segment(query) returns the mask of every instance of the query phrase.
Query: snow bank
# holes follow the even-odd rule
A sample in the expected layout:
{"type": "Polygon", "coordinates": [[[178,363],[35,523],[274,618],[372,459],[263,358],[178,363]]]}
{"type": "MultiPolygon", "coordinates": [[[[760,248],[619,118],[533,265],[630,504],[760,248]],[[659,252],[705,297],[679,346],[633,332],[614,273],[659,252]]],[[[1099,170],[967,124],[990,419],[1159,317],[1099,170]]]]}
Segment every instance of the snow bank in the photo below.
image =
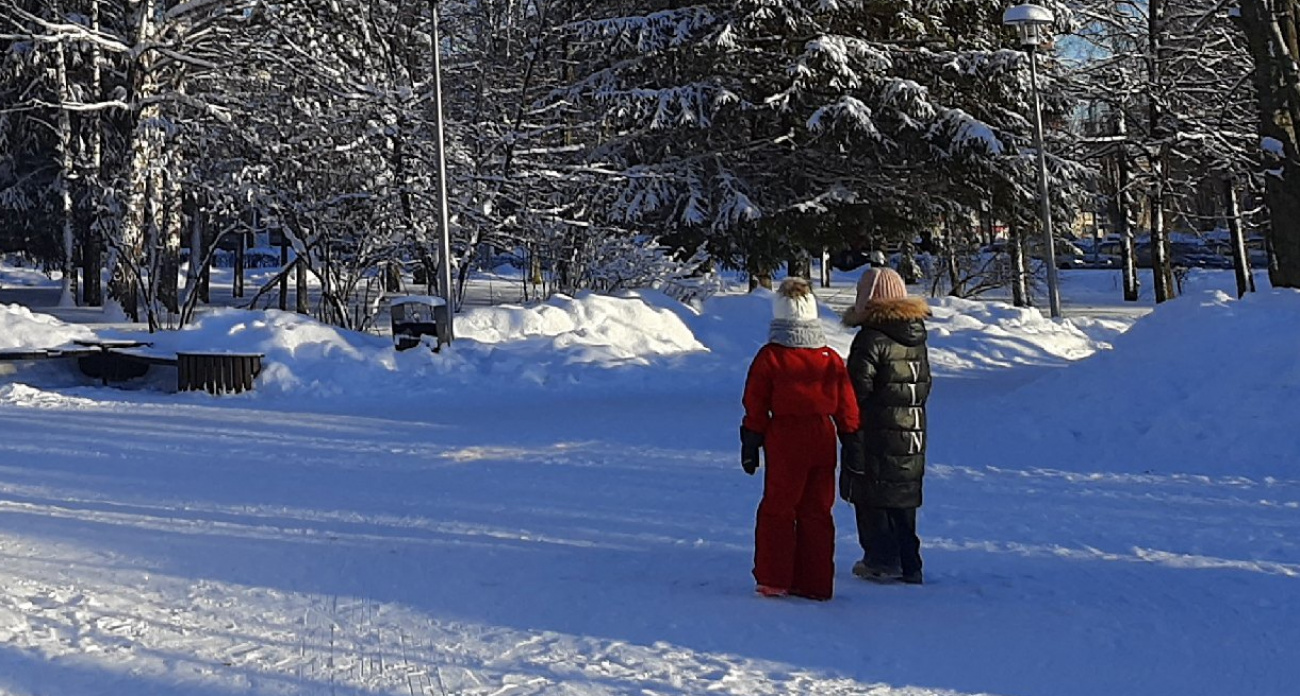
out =
{"type": "Polygon", "coordinates": [[[391,338],[333,327],[302,315],[275,310],[259,311],[219,309],[203,316],[192,326],[182,331],[157,333],[150,337],[154,344],[152,350],[161,352],[200,351],[256,352],[264,354],[263,371],[258,380],[259,390],[274,393],[291,393],[321,396],[361,395],[392,390],[400,367],[417,375],[422,367],[432,367],[431,353],[413,350],[409,355],[396,353],[391,338]]]}
{"type": "Polygon", "coordinates": [[[38,269],[34,268],[11,265],[0,259],[0,287],[48,287],[58,285],[61,281],[38,269]]]}
{"type": "Polygon", "coordinates": [[[1111,346],[1098,336],[1109,337],[1126,329],[1130,323],[1123,321],[1065,319],[1059,322],[1045,318],[1037,309],[1015,307],[1004,303],[973,301],[954,298],[942,298],[931,302],[934,318],[929,322],[932,365],[941,373],[946,372],[1079,360],[1111,346]]]}
{"type": "MultiPolygon", "coordinates": [[[[395,351],[390,337],[343,330],[291,312],[215,309],[186,330],[148,335],[104,331],[105,337],[150,340],[155,352],[196,351],[260,352],[266,356],[257,394],[310,394],[316,396],[383,396],[454,391],[463,395],[492,384],[558,388],[600,387],[640,390],[698,392],[702,383],[717,389],[738,390],[753,355],[766,342],[771,313],[771,291],[714,296],[697,309],[654,291],[629,292],[615,297],[585,293],[575,297],[558,296],[542,304],[528,307],[509,305],[469,310],[457,316],[457,342],[438,355],[428,350],[395,351]]],[[[1078,359],[1108,345],[1068,322],[1058,324],[1041,318],[1037,312],[997,304],[945,299],[934,302],[935,318],[930,322],[934,362],[941,372],[1078,359]]],[[[829,344],[847,356],[855,331],[840,325],[838,314],[823,304],[821,314],[829,344]]],[[[63,326],[55,320],[22,310],[28,322],[63,326]]],[[[14,339],[18,345],[44,345],[25,334],[14,339]]],[[[65,327],[82,339],[93,335],[82,327],[65,327]]]]}
{"type": "MultiPolygon", "coordinates": [[[[932,363],[939,372],[997,368],[1020,364],[1058,364],[1063,361],[1078,360],[1110,347],[1109,338],[1127,329],[1131,322],[1120,320],[1070,320],[1055,322],[1045,318],[1037,310],[1017,308],[1001,302],[971,301],[954,298],[927,299],[934,315],[927,322],[932,363]]],[[[706,303],[703,314],[691,322],[696,334],[714,352],[746,363],[766,339],[768,323],[771,317],[770,292],[757,291],[747,294],[715,297],[706,303]]],[[[828,343],[843,355],[847,354],[857,330],[844,327],[836,313],[823,305],[821,315],[828,343]]]]}
{"type": "Polygon", "coordinates": [[[649,356],[678,354],[706,350],[678,315],[662,306],[665,296],[648,292],[612,297],[585,293],[575,298],[557,296],[541,306],[529,308],[509,305],[492,308],[471,309],[456,318],[456,337],[492,345],[540,339],[536,347],[573,351],[583,355],[579,362],[600,362],[599,355],[615,360],[638,360],[649,356]]]}
{"type": "MultiPolygon", "coordinates": [[[[1038,312],[998,303],[945,298],[932,301],[931,356],[939,380],[1021,365],[1071,366],[1050,371],[969,417],[973,426],[960,430],[975,462],[996,466],[1011,456],[1047,468],[1144,472],[1159,462],[1181,462],[1179,470],[1229,475],[1243,458],[1255,459],[1274,476],[1293,476],[1300,439],[1277,424],[1300,397],[1300,307],[1294,292],[1262,293],[1239,302],[1219,291],[1204,291],[1164,305],[1124,334],[1132,320],[1046,320],[1038,312]]],[[[722,396],[738,395],[750,360],[767,338],[771,293],[761,292],[715,296],[696,309],[654,292],[555,298],[539,306],[476,308],[458,316],[456,343],[441,353],[418,349],[397,353],[389,337],[342,330],[290,312],[215,310],[188,330],[150,335],[156,351],[199,350],[256,351],[266,355],[258,389],[244,398],[319,396],[345,406],[348,400],[371,398],[428,405],[430,396],[468,399],[508,390],[545,396],[559,390],[646,392],[722,396]]],[[[0,349],[52,347],[94,334],[16,306],[0,307],[0,349]]],[[[821,310],[829,344],[846,355],[854,335],[828,307],[821,310]]],[[[139,334],[105,333],[108,338],[142,338],[139,334]]]]}
{"type": "Polygon", "coordinates": [[[0,385],[0,405],[10,405],[31,408],[53,410],[72,410],[98,408],[101,402],[90,399],[62,394],[54,391],[45,390],[21,384],[0,385]]]}
{"type": "MultiPolygon", "coordinates": [[[[259,352],[265,356],[257,394],[307,394],[320,397],[382,397],[391,399],[433,392],[467,392],[494,382],[549,387],[582,384],[600,376],[605,384],[611,379],[628,379],[627,367],[646,366],[661,358],[707,351],[678,315],[661,306],[672,300],[655,296],[651,302],[636,294],[614,297],[587,294],[574,298],[560,296],[533,308],[510,306],[474,309],[457,316],[457,342],[440,354],[420,349],[397,352],[390,337],[339,329],[298,314],[276,311],[214,310],[183,331],[150,335],[154,352],[199,351],[259,352]]],[[[647,383],[651,376],[644,372],[631,377],[634,382],[647,383]]],[[[136,335],[116,333],[113,338],[140,338],[136,335]]]]}
{"type": "Polygon", "coordinates": [[[30,349],[35,350],[59,347],[70,343],[75,340],[84,340],[93,339],[95,335],[91,330],[83,326],[66,324],[51,316],[43,314],[35,314],[25,307],[18,305],[0,305],[0,350],[30,349]]]}
{"type": "Polygon", "coordinates": [[[1259,293],[1239,301],[1220,291],[1201,292],[1167,303],[1115,340],[1115,350],[1097,355],[1064,371],[1054,372],[1007,395],[1003,404],[991,404],[987,412],[1002,414],[999,422],[969,429],[970,450],[981,452],[990,465],[1005,457],[1008,448],[1044,467],[1084,471],[1148,472],[1161,469],[1229,476],[1242,473],[1300,479],[1300,437],[1293,428],[1295,406],[1300,395],[1300,292],[1279,290],[1259,293]],[[1045,410],[1057,417],[1045,420],[1042,415],[1045,410]]]}

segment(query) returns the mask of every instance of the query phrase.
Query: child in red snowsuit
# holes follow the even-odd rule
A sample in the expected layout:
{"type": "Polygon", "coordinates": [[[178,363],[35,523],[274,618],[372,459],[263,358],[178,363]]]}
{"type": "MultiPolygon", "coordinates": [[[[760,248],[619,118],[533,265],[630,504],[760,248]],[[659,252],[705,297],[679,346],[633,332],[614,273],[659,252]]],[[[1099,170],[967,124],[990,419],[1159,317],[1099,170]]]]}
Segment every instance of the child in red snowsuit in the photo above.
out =
{"type": "Polygon", "coordinates": [[[745,415],[741,429],[743,468],[752,475],[757,468],[759,446],[766,450],[764,493],[757,514],[754,570],[758,593],[770,596],[795,595],[820,600],[831,599],[833,588],[834,525],[832,515],[836,487],[837,433],[846,444],[857,440],[846,437],[859,429],[859,411],[843,358],[826,345],[810,284],[802,278],[787,278],[774,298],[774,314],[768,342],[755,357],[748,373],[743,400],[745,415]]]}

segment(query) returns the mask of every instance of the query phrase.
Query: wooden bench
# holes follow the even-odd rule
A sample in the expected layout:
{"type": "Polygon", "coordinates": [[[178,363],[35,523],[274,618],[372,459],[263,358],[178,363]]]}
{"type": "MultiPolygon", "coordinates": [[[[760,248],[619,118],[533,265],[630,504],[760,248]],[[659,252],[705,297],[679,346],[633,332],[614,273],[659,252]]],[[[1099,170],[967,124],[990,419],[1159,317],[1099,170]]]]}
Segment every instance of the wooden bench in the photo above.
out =
{"type": "Polygon", "coordinates": [[[177,352],[178,391],[204,390],[212,394],[237,393],[252,390],[255,379],[261,371],[263,355],[255,353],[177,352]]]}

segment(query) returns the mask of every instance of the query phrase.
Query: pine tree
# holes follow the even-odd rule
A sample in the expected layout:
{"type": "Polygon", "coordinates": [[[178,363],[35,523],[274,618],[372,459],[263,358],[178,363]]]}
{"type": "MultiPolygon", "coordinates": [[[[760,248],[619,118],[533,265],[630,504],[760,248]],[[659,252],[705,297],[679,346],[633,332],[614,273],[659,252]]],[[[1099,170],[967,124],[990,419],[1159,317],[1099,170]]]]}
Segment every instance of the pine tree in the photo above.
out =
{"type": "MultiPolygon", "coordinates": [[[[602,140],[591,155],[615,173],[604,190],[612,218],[628,223],[696,231],[724,261],[760,275],[799,247],[817,248],[873,236],[905,239],[934,229],[946,219],[967,227],[989,203],[1003,220],[1017,214],[1032,197],[1032,169],[1016,164],[1025,157],[1029,124],[1024,54],[1004,49],[1000,5],[989,2],[955,2],[915,5],[885,2],[831,2],[815,4],[766,0],[643,8],[631,13],[618,4],[600,5],[597,18],[569,26],[581,77],[560,97],[593,108],[602,122],[602,140]]],[[[1076,177],[1082,173],[1058,157],[1053,164],[1054,177],[1076,177]]]]}

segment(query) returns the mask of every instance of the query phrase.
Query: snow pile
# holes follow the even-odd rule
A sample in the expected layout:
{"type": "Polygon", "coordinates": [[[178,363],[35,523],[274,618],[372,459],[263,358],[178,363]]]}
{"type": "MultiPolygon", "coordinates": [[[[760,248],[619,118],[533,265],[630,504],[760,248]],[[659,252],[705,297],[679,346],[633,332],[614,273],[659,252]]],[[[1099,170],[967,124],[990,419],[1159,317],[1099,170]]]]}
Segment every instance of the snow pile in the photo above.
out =
{"type": "Polygon", "coordinates": [[[30,408],[63,410],[96,408],[102,405],[100,401],[79,397],[66,395],[53,391],[44,390],[21,384],[7,384],[0,387],[0,405],[10,405],[30,408]]]}
{"type": "Polygon", "coordinates": [[[706,350],[678,315],[645,299],[643,295],[650,296],[661,305],[664,298],[658,293],[632,293],[617,297],[584,293],[575,298],[559,295],[539,307],[506,306],[470,310],[456,318],[456,337],[493,345],[515,342],[528,342],[543,350],[570,351],[575,354],[573,362],[642,361],[648,356],[686,353],[706,350]]]}
{"type": "MultiPolygon", "coordinates": [[[[718,389],[738,390],[753,355],[767,340],[772,292],[763,290],[713,297],[697,309],[654,291],[629,292],[615,297],[585,293],[575,297],[558,296],[540,305],[475,308],[456,316],[456,343],[439,354],[423,348],[397,352],[390,337],[340,329],[297,314],[277,311],[213,310],[184,331],[143,335],[137,332],[104,331],[102,337],[150,341],[150,351],[165,355],[180,351],[256,352],[265,355],[257,394],[365,397],[454,391],[462,395],[490,385],[506,386],[610,388],[696,393],[702,384],[716,384],[718,389]]],[[[1007,305],[945,298],[933,302],[935,317],[930,321],[932,358],[938,370],[949,372],[1023,364],[1053,364],[1082,357],[1109,346],[1074,324],[1049,322],[1033,310],[1016,309],[1007,305]]],[[[843,326],[834,310],[823,303],[821,313],[828,344],[846,356],[856,331],[843,326]]],[[[90,331],[19,309],[27,323],[63,327],[79,338],[94,338],[90,331]]],[[[44,340],[8,331],[17,346],[45,346],[71,339],[44,340]]],[[[1095,325],[1091,334],[1107,333],[1095,325]]]]}
{"type": "MultiPolygon", "coordinates": [[[[972,301],[955,298],[928,298],[933,315],[927,322],[931,360],[937,370],[945,372],[1006,367],[1025,364],[1058,364],[1063,361],[1078,360],[1110,347],[1109,339],[1127,329],[1131,322],[1122,320],[1069,320],[1057,322],[1044,318],[1037,310],[1022,308],[999,302],[972,301]]],[[[742,368],[767,338],[767,328],[771,318],[770,291],[756,291],[748,294],[715,297],[706,303],[703,315],[690,321],[696,334],[714,353],[745,362],[742,368]]],[[[822,304],[821,313],[828,344],[846,357],[857,329],[843,326],[835,312],[822,304]]]]}
{"type": "MultiPolygon", "coordinates": [[[[635,293],[620,298],[587,294],[574,298],[560,296],[533,308],[510,306],[474,309],[457,316],[457,341],[441,354],[418,348],[398,353],[390,337],[339,329],[298,314],[274,311],[215,310],[184,331],[151,335],[154,352],[197,351],[257,352],[265,355],[258,392],[323,396],[383,396],[459,390],[493,381],[539,386],[576,385],[612,368],[645,366],[661,358],[706,351],[677,314],[648,302],[635,293]]],[[[638,380],[647,382],[649,374],[640,374],[638,380]]],[[[669,302],[668,298],[654,298],[657,303],[669,302]]],[[[616,379],[625,372],[604,376],[616,379]]]]}
{"type": "Polygon", "coordinates": [[[1058,322],[1046,318],[1036,309],[1015,307],[1006,303],[974,301],[948,297],[930,301],[934,318],[928,323],[930,334],[931,362],[938,370],[952,372],[981,368],[997,368],[1015,365],[1052,363],[1062,360],[1079,360],[1111,346],[1096,336],[1120,333],[1128,326],[1127,322],[1090,320],[1086,321],[1064,320],[1058,322]]]}
{"type": "Polygon", "coordinates": [[[51,316],[43,314],[35,314],[25,307],[18,305],[0,305],[0,350],[37,350],[64,346],[75,340],[94,339],[94,333],[86,327],[66,324],[51,316]]]}
{"type": "Polygon", "coordinates": [[[53,278],[48,274],[38,269],[11,265],[0,259],[0,287],[38,287],[59,285],[59,281],[53,278]]]}
{"type": "MultiPolygon", "coordinates": [[[[263,353],[263,370],[258,380],[259,389],[275,393],[305,393],[317,396],[364,394],[391,389],[400,364],[414,372],[433,363],[428,351],[412,351],[408,354],[397,354],[390,338],[330,326],[303,315],[275,310],[257,311],[222,309],[206,314],[186,330],[159,333],[149,337],[154,352],[199,351],[263,353]]],[[[125,333],[122,337],[139,337],[125,333]]]]}
{"type": "Polygon", "coordinates": [[[1239,301],[1218,290],[1183,297],[1163,306],[1115,341],[1115,350],[1033,382],[1004,397],[1006,402],[987,409],[1002,416],[999,423],[971,429],[971,449],[991,454],[986,463],[993,464],[1004,455],[997,453],[1013,441],[1021,456],[1050,468],[1131,473],[1164,470],[1231,476],[1248,470],[1254,474],[1300,479],[1300,438],[1287,423],[1300,395],[1300,292],[1280,290],[1260,293],[1239,301]],[[1044,421],[1042,409],[1049,409],[1056,417],[1044,421]]]}

